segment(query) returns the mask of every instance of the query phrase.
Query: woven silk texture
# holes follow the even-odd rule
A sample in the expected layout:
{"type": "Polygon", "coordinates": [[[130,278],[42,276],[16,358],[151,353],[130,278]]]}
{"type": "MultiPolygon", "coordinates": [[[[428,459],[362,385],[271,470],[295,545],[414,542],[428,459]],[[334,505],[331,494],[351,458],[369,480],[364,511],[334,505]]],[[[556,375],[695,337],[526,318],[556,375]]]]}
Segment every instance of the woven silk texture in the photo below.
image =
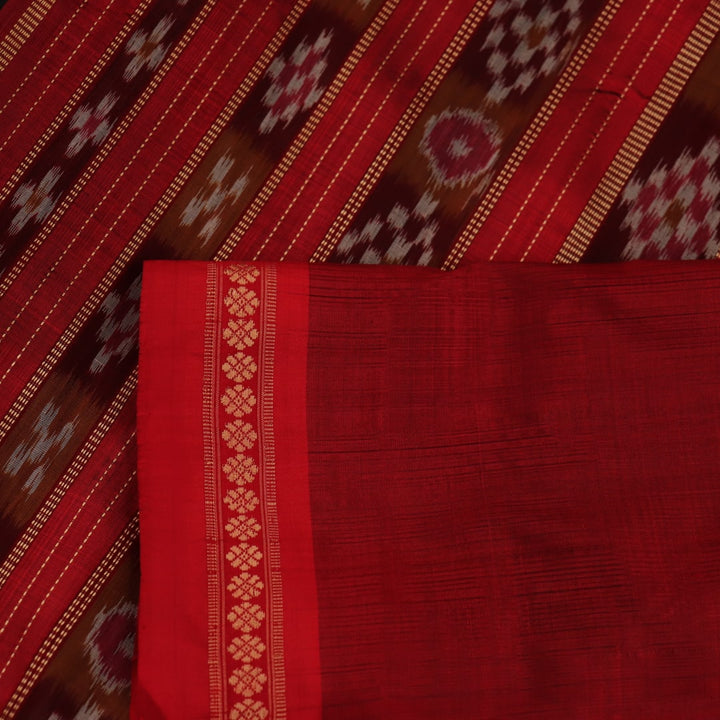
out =
{"type": "Polygon", "coordinates": [[[513,718],[711,718],[720,704],[718,490],[715,469],[720,458],[720,382],[697,367],[717,367],[720,348],[720,276],[715,263],[640,263],[562,268],[485,263],[449,273],[423,269],[181,263],[146,264],[142,305],[138,420],[141,563],[138,658],[131,717],[490,719],[513,718]]]}
{"type": "MultiPolygon", "coordinates": [[[[113,720],[128,718],[138,616],[139,572],[136,401],[139,314],[143,261],[162,260],[408,265],[455,271],[487,261],[554,263],[713,259],[718,253],[720,132],[719,0],[271,0],[81,0],[8,0],[0,11],[0,719],[113,720]]],[[[583,677],[638,677],[650,644],[615,630],[603,660],[618,671],[607,676],[589,659],[583,677]]],[[[666,583],[641,616],[669,624],[686,610],[668,600],[671,586],[694,588],[670,558],[666,583]]],[[[438,437],[438,459],[422,458],[426,473],[438,471],[440,456],[459,469],[476,436],[438,437]],[[464,440],[471,444],[452,461],[440,451],[464,440]]],[[[261,702],[258,710],[213,705],[210,717],[283,717],[267,694],[241,698],[261,702]]],[[[447,686],[460,664],[448,656],[469,646],[449,645],[437,653],[437,685],[447,686]]],[[[686,677],[687,696],[700,703],[703,663],[718,659],[699,651],[686,677]]],[[[660,544],[666,516],[649,500],[639,524],[660,544]]],[[[582,418],[591,412],[572,377],[577,368],[554,359],[582,418]]],[[[592,581],[569,567],[553,586],[571,607],[576,585],[592,581]]],[[[687,360],[705,380],[710,402],[714,369],[709,355],[686,349],[687,360]]],[[[383,451],[406,446],[392,423],[371,428],[383,451]]],[[[662,690],[677,699],[676,681],[647,686],[655,717],[662,717],[662,690]]],[[[575,680],[554,670],[569,645],[536,661],[559,684],[575,680]]],[[[541,362],[516,381],[529,393],[542,392],[541,362]]],[[[436,562],[442,552],[459,552],[447,534],[433,552],[439,579],[458,568],[436,562]]],[[[623,389],[622,367],[605,354],[604,382],[623,389]]],[[[426,697],[427,677],[408,670],[406,693],[426,697]]],[[[311,676],[325,684],[338,665],[321,655],[311,676]]],[[[543,592],[544,573],[527,560],[528,592],[543,592]]],[[[677,681],[674,639],[667,638],[667,660],[656,660],[677,681]]],[[[479,596],[495,598],[508,579],[500,571],[479,596]]],[[[466,604],[438,609],[455,629],[466,604]]],[[[322,522],[344,524],[343,516],[304,526],[314,544],[322,522]]],[[[705,553],[685,570],[716,570],[705,553]]],[[[505,685],[509,696],[522,685],[515,665],[505,685]]],[[[690,490],[705,481],[700,463],[687,478],[690,490]]],[[[677,424],[676,433],[709,432],[714,425],[702,426],[677,424]]],[[[526,631],[554,632],[545,614],[526,631]]],[[[338,573],[315,554],[317,577],[338,573]]],[[[521,424],[515,431],[519,467],[525,441],[521,424]]],[[[384,413],[385,395],[362,398],[384,413]]],[[[643,275],[637,291],[661,292],[643,275]]],[[[711,620],[699,613],[698,624],[711,639],[711,620]]],[[[511,324],[520,342],[535,330],[511,324]]],[[[643,555],[649,573],[659,572],[658,559],[643,555]]],[[[313,585],[321,603],[336,591],[313,585]]],[[[548,450],[548,464],[574,445],[548,450]]],[[[677,382],[668,369],[655,389],[677,382]]],[[[596,301],[613,304],[598,281],[596,301]]],[[[484,657],[501,657],[499,646],[483,648],[484,657]]],[[[379,274],[389,287],[409,281],[379,274]]],[[[430,561],[418,544],[417,567],[430,561]]],[[[355,435],[336,440],[344,453],[355,435]]],[[[520,713],[517,697],[504,710],[520,713]]],[[[595,609],[612,617],[617,605],[595,609]]],[[[348,362],[361,353],[349,343],[348,362]]],[[[602,446],[610,458],[619,442],[602,446]]],[[[350,639],[337,634],[338,652],[350,639]]],[[[321,608],[307,617],[329,618],[321,608]]],[[[441,486],[431,496],[445,503],[441,486]]],[[[358,673],[358,688],[372,681],[358,673]]],[[[167,311],[183,299],[179,289],[167,311]]],[[[603,694],[598,683],[587,697],[603,694]]]]}

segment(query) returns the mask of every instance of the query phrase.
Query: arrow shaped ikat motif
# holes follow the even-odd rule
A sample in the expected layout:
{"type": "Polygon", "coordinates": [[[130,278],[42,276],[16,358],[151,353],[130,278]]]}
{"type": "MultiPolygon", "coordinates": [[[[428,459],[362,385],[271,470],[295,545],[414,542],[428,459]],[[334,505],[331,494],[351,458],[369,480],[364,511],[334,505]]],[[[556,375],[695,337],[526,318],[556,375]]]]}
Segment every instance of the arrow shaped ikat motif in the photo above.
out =
{"type": "Polygon", "coordinates": [[[137,276],[126,292],[122,295],[114,291],[107,296],[100,309],[104,316],[104,320],[97,334],[97,340],[102,343],[90,366],[90,372],[94,374],[100,373],[112,359],[122,360],[137,348],[137,336],[139,316],[139,304],[141,284],[141,276],[137,276]]]}
{"type": "Polygon", "coordinates": [[[59,167],[53,167],[37,182],[30,181],[21,185],[14,194],[11,203],[11,208],[18,209],[12,220],[8,231],[11,235],[15,235],[23,229],[28,222],[33,221],[41,224],[50,214],[54,208],[60,196],[60,192],[54,190],[63,173],[59,167]]]}
{"type": "Polygon", "coordinates": [[[185,207],[180,217],[180,224],[188,228],[197,222],[197,234],[202,240],[201,246],[205,245],[214,235],[227,215],[238,201],[248,184],[249,170],[238,175],[236,165],[236,160],[227,153],[216,162],[209,175],[204,186],[190,201],[185,207]]]}
{"type": "Polygon", "coordinates": [[[126,54],[130,57],[123,74],[124,81],[132,81],[138,73],[146,67],[152,71],[156,70],[164,58],[170,46],[168,42],[162,42],[173,24],[173,18],[165,15],[150,31],[142,30],[136,31],[129,39],[125,49],[126,54]]]}
{"type": "Polygon", "coordinates": [[[549,0],[534,8],[525,0],[498,0],[492,5],[487,18],[494,23],[486,38],[479,55],[480,67],[486,68],[492,82],[487,95],[488,100],[495,103],[501,103],[511,96],[523,96],[539,78],[550,75],[565,63],[578,40],[578,31],[581,25],[581,0],[549,0]]]}
{"type": "Polygon", "coordinates": [[[60,425],[55,422],[59,413],[59,407],[51,401],[44,406],[32,427],[30,437],[18,444],[5,464],[3,470],[13,477],[21,473],[28,473],[22,488],[29,493],[33,493],[41,483],[50,464],[59,451],[65,447],[71,438],[77,425],[77,417],[73,420],[60,425]]]}
{"type": "Polygon", "coordinates": [[[431,218],[438,203],[429,193],[425,193],[413,208],[409,208],[400,203],[394,204],[385,217],[378,215],[364,224],[360,229],[351,231],[344,236],[338,246],[335,259],[340,262],[357,262],[365,264],[377,264],[383,262],[398,264],[428,265],[433,255],[432,242],[436,235],[439,227],[437,222],[431,218]]]}
{"type": "Polygon", "coordinates": [[[94,106],[85,104],[79,107],[70,120],[69,127],[72,136],[65,153],[69,157],[74,157],[88,143],[94,147],[99,146],[109,134],[115,122],[111,117],[111,112],[120,97],[114,93],[108,93],[94,106]]]}

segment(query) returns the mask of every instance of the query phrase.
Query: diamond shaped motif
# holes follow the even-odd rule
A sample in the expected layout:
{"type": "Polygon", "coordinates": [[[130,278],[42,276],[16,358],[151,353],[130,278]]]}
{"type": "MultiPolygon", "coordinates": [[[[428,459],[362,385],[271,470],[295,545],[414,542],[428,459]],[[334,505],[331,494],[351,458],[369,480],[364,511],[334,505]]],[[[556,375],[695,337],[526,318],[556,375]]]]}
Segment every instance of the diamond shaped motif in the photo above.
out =
{"type": "Polygon", "coordinates": [[[269,109],[259,127],[261,133],[270,133],[281,120],[286,125],[292,121],[299,112],[308,110],[321,98],[324,88],[320,83],[320,79],[327,66],[326,52],[332,36],[330,30],[324,30],[311,45],[306,39],[298,45],[287,60],[281,56],[275,58],[268,68],[267,75],[271,79],[271,83],[263,98],[263,103],[269,109]]]}
{"type": "Polygon", "coordinates": [[[478,59],[480,67],[485,68],[492,81],[486,100],[499,104],[511,96],[520,98],[540,79],[558,71],[568,59],[578,40],[581,23],[581,0],[545,0],[541,3],[531,3],[526,0],[495,0],[487,15],[488,31],[478,59]]]}

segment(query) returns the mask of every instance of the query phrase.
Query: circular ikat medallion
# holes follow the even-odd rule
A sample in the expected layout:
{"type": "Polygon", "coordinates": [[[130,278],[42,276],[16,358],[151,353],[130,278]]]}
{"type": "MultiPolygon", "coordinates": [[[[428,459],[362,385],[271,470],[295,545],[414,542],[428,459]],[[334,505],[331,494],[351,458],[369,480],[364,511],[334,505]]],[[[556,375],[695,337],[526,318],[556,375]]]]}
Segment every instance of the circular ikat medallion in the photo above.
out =
{"type": "Polygon", "coordinates": [[[92,627],[85,640],[85,651],[89,657],[92,675],[106,692],[116,692],[130,687],[132,661],[134,649],[137,614],[135,604],[124,602],[109,609],[103,608],[94,619],[92,627]]]}
{"type": "Polygon", "coordinates": [[[469,109],[449,109],[431,117],[428,121],[420,145],[420,150],[428,161],[433,178],[441,185],[452,187],[460,185],[467,185],[475,181],[492,168],[498,158],[501,140],[497,126],[480,112],[469,109]]]}

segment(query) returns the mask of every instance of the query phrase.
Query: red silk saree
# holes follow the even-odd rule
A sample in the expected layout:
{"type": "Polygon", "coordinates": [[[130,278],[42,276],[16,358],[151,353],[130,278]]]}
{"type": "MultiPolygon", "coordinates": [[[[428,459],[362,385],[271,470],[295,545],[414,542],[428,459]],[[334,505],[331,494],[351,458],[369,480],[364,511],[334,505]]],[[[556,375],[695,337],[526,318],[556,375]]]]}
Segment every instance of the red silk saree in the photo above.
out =
{"type": "MultiPolygon", "coordinates": [[[[140,583],[136,429],[138,326],[143,261],[168,260],[416,265],[452,269],[486,260],[572,263],[715,258],[720,246],[720,0],[192,0],[0,0],[0,545],[0,720],[127,720],[140,583]]],[[[388,422],[372,433],[390,433],[388,422]]]]}
{"type": "Polygon", "coordinates": [[[717,361],[720,350],[720,277],[713,263],[562,267],[478,265],[455,271],[258,264],[148,263],[144,271],[138,411],[141,568],[138,651],[132,710],[133,718],[449,718],[701,718],[713,716],[720,704],[720,548],[718,483],[720,400],[717,361]]]}

